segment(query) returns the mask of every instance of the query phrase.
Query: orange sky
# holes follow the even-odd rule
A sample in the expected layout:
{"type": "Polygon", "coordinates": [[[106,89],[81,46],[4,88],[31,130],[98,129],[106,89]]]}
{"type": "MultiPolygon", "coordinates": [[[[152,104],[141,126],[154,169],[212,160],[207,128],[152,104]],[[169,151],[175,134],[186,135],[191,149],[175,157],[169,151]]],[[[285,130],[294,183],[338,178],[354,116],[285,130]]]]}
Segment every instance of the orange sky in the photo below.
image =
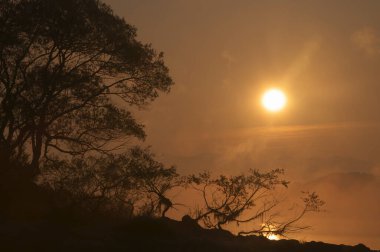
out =
{"type": "Polygon", "coordinates": [[[380,222],[378,216],[380,212],[380,106],[380,9],[380,1],[353,0],[315,1],[186,0],[105,0],[116,12],[138,28],[138,36],[142,41],[152,43],[154,48],[165,53],[165,60],[176,83],[169,95],[163,95],[146,110],[138,113],[137,117],[145,123],[148,136],[145,144],[152,145],[159,158],[169,164],[175,164],[180,172],[187,173],[210,170],[216,173],[233,173],[245,171],[249,168],[284,168],[295,189],[317,189],[325,201],[327,211],[310,219],[315,229],[299,235],[299,239],[351,244],[364,243],[375,249],[380,249],[380,222]],[[289,103],[284,111],[277,114],[269,114],[260,107],[259,102],[263,90],[273,86],[281,88],[288,94],[289,103]]]}

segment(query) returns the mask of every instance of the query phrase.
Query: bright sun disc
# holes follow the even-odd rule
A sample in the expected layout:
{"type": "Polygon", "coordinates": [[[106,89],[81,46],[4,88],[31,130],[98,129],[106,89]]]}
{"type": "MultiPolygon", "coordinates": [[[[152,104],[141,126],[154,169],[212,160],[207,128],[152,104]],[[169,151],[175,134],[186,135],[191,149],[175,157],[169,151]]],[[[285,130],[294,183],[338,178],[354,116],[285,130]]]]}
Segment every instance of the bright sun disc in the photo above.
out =
{"type": "Polygon", "coordinates": [[[262,104],[264,107],[266,109],[271,112],[276,112],[281,110],[285,107],[286,103],[287,100],[285,95],[281,90],[277,89],[271,89],[267,91],[266,91],[263,96],[262,99],[262,104]]]}
{"type": "Polygon", "coordinates": [[[273,234],[269,234],[271,235],[265,236],[270,240],[279,240],[280,239],[277,235],[273,234]]]}

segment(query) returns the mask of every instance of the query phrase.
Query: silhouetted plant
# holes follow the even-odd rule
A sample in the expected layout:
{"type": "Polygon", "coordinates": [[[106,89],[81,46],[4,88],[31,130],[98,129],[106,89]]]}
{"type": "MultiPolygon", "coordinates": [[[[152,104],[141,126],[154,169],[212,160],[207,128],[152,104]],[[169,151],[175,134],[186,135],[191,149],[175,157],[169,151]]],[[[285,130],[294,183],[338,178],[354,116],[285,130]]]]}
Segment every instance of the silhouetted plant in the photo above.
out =
{"type": "Polygon", "coordinates": [[[172,81],[164,64],[162,53],[156,53],[151,47],[136,40],[136,29],[114,14],[108,6],[97,0],[5,0],[0,2],[0,149],[15,160],[27,153],[29,157],[27,164],[31,175],[38,175],[41,159],[46,160],[58,153],[78,155],[94,152],[106,153],[118,147],[114,140],[123,140],[132,136],[141,139],[145,137],[143,126],[136,121],[128,110],[127,105],[141,108],[157,97],[159,91],[169,91],[172,81]]]}
{"type": "Polygon", "coordinates": [[[147,149],[141,149],[136,147],[129,150],[127,153],[115,155],[103,155],[102,157],[80,158],[75,158],[71,162],[65,161],[53,161],[49,162],[45,165],[41,179],[41,183],[51,188],[56,192],[68,192],[70,195],[68,205],[78,205],[91,211],[116,211],[129,216],[145,214],[152,215],[160,215],[164,216],[169,209],[173,207],[173,204],[165,194],[174,187],[182,185],[182,183],[174,167],[166,168],[162,163],[155,161],[152,153],[147,149]]]}
{"type": "Polygon", "coordinates": [[[267,172],[261,172],[257,170],[250,170],[248,175],[231,176],[227,177],[222,175],[216,178],[212,178],[210,173],[202,173],[196,176],[194,175],[188,177],[188,182],[192,184],[193,188],[201,193],[204,206],[195,210],[195,220],[202,223],[209,228],[216,228],[221,229],[228,224],[234,224],[240,226],[239,235],[257,234],[266,236],[275,235],[279,235],[284,236],[288,233],[299,231],[308,227],[298,225],[299,220],[308,212],[317,212],[324,203],[315,193],[308,193],[304,199],[303,197],[304,207],[296,216],[280,221],[276,219],[279,215],[274,211],[280,202],[274,195],[274,190],[279,186],[287,187],[289,182],[281,178],[284,170],[277,169],[267,172]],[[248,226],[249,231],[241,231],[248,226]]]}
{"type": "Polygon", "coordinates": [[[262,216],[262,224],[259,228],[246,231],[239,231],[238,234],[241,235],[245,235],[258,234],[263,235],[267,237],[275,236],[280,237],[285,237],[289,234],[299,232],[306,229],[308,229],[312,226],[304,225],[299,223],[302,218],[309,212],[319,212],[325,203],[319,197],[315,192],[303,192],[304,196],[300,198],[302,199],[303,205],[300,209],[293,209],[296,215],[292,217],[282,218],[282,220],[276,220],[277,217],[280,217],[281,214],[277,213],[270,214],[266,213],[262,216]]]}

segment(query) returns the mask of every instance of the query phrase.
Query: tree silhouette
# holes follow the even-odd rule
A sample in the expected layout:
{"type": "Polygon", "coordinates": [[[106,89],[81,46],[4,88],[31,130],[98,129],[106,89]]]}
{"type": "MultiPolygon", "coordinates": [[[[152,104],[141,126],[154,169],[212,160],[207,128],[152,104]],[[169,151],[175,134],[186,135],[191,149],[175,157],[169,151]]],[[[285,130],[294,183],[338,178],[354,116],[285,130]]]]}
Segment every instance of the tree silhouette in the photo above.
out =
{"type": "Polygon", "coordinates": [[[160,91],[168,92],[173,83],[164,64],[162,53],[157,53],[151,47],[136,40],[136,29],[128,24],[121,18],[114,15],[108,6],[96,0],[5,0],[0,2],[0,149],[9,157],[16,160],[24,159],[27,165],[29,174],[33,176],[39,174],[41,160],[54,159],[58,154],[79,155],[96,152],[105,153],[121,146],[114,141],[134,137],[141,139],[145,137],[143,126],[136,121],[127,106],[142,107],[157,97],[160,91]]]}
{"type": "Polygon", "coordinates": [[[130,217],[142,214],[157,215],[165,216],[166,212],[175,204],[165,195],[168,191],[183,184],[174,167],[166,167],[161,163],[155,160],[151,150],[134,147],[127,152],[115,155],[110,154],[99,157],[75,158],[70,161],[56,160],[46,163],[43,169],[40,183],[45,187],[51,188],[56,194],[69,193],[68,202],[62,202],[62,204],[71,207],[77,207],[92,212],[103,212],[118,211],[119,214],[130,217]]]}
{"type": "MultiPolygon", "coordinates": [[[[295,216],[285,219],[277,220],[277,218],[282,216],[273,210],[281,203],[273,195],[274,190],[280,186],[288,187],[289,182],[282,179],[283,170],[277,169],[267,172],[261,172],[257,170],[250,170],[248,175],[240,175],[227,177],[223,175],[213,179],[209,173],[202,173],[196,176],[192,175],[188,177],[188,182],[192,185],[194,189],[200,192],[203,200],[204,206],[195,210],[195,221],[204,223],[205,227],[223,229],[226,224],[244,225],[248,226],[249,230],[244,232],[244,227],[239,228],[239,235],[259,234],[267,237],[270,235],[279,235],[284,236],[288,233],[299,231],[309,227],[305,226],[299,226],[298,223],[306,213],[319,211],[324,202],[320,200],[316,193],[308,193],[303,199],[304,206],[300,212],[295,216]]],[[[284,212],[284,210],[279,211],[284,212]]]]}
{"type": "MultiPolygon", "coordinates": [[[[113,152],[133,137],[144,140],[145,136],[143,125],[137,122],[130,111],[132,107],[143,108],[157,97],[160,92],[168,92],[173,82],[163,61],[163,54],[152,49],[151,45],[139,42],[136,38],[136,29],[114,14],[108,6],[97,0],[2,0],[0,4],[0,160],[9,165],[16,160],[24,164],[10,167],[25,167],[26,178],[35,178],[43,172],[43,176],[39,177],[39,183],[48,187],[56,193],[66,195],[64,204],[96,212],[120,211],[130,216],[147,213],[151,215],[165,217],[168,211],[175,205],[168,196],[168,192],[178,186],[193,185],[202,195],[205,206],[197,212],[196,221],[204,223],[207,227],[223,229],[224,225],[248,223],[254,225],[260,219],[259,225],[239,234],[283,234],[305,228],[295,225],[307,212],[319,210],[323,203],[314,192],[304,199],[305,206],[298,216],[279,223],[270,212],[279,204],[267,194],[279,186],[287,186],[288,182],[281,179],[282,169],[263,173],[252,169],[248,175],[213,178],[207,173],[190,176],[185,180],[178,175],[174,167],[167,167],[154,159],[154,155],[147,149],[132,148],[125,152],[113,152]]],[[[0,198],[8,192],[8,188],[0,184],[0,198]]],[[[0,169],[1,176],[6,173],[0,169]]]]}

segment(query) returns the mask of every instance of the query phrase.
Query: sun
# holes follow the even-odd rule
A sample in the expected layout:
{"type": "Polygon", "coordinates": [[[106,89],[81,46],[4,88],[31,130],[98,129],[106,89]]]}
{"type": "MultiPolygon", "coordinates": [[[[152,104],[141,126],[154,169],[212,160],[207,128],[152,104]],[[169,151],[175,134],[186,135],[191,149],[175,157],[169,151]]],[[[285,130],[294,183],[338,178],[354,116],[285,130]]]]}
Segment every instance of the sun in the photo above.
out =
{"type": "Polygon", "coordinates": [[[270,240],[280,240],[280,235],[277,235],[276,233],[277,228],[274,225],[266,223],[267,224],[262,224],[262,230],[264,231],[263,236],[270,240]]]}
{"type": "Polygon", "coordinates": [[[266,236],[267,239],[272,240],[279,240],[280,239],[278,235],[272,234],[270,234],[266,236]]]}
{"type": "Polygon", "coordinates": [[[270,89],[265,92],[262,97],[262,104],[265,109],[271,112],[277,112],[281,110],[286,106],[287,100],[285,93],[279,89],[270,89]]]}

